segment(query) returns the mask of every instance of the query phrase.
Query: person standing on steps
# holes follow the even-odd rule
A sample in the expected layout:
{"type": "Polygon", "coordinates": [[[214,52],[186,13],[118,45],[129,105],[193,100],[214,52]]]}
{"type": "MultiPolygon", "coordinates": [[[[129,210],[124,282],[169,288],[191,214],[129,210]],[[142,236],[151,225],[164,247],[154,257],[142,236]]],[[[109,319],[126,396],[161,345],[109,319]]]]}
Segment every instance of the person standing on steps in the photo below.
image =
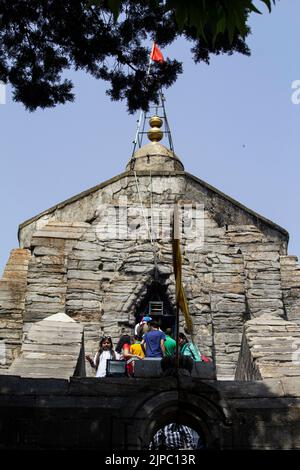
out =
{"type": "Polygon", "coordinates": [[[163,358],[165,354],[165,348],[164,343],[166,339],[166,335],[159,329],[159,324],[153,320],[150,324],[150,331],[145,334],[142,341],[141,345],[145,350],[145,358],[163,358]]]}
{"type": "Polygon", "coordinates": [[[101,338],[99,345],[99,351],[95,354],[94,359],[89,355],[85,356],[87,360],[90,364],[92,368],[96,369],[96,377],[100,378],[106,376],[106,370],[107,360],[110,359],[118,360],[121,356],[113,350],[113,345],[112,340],[110,336],[105,336],[101,338]]]}

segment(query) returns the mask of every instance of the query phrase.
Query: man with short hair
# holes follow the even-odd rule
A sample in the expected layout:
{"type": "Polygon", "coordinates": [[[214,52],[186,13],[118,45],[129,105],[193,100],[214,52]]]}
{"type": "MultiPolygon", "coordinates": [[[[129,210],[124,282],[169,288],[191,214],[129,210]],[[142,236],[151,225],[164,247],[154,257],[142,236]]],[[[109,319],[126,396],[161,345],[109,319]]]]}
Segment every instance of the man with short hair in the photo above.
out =
{"type": "Polygon", "coordinates": [[[159,330],[159,324],[153,320],[150,324],[151,330],[145,334],[142,341],[142,345],[145,349],[145,354],[146,358],[163,358],[165,354],[165,348],[164,344],[166,337],[165,333],[159,330]]]}
{"type": "Polygon", "coordinates": [[[176,342],[171,336],[172,331],[171,328],[167,328],[165,331],[166,337],[165,344],[164,342],[165,350],[165,354],[167,357],[171,357],[174,356],[176,348],[176,342]]]}

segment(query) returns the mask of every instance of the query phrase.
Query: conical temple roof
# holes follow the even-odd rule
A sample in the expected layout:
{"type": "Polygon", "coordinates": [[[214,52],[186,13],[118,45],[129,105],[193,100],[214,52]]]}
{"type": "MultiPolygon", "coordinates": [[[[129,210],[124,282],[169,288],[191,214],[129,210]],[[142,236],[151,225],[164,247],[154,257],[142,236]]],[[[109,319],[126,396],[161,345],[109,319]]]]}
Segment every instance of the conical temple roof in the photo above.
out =
{"type": "Polygon", "coordinates": [[[160,143],[158,142],[150,142],[139,149],[135,152],[126,167],[126,170],[134,170],[141,171],[145,170],[162,171],[183,171],[184,167],[180,160],[175,153],[160,143]]]}

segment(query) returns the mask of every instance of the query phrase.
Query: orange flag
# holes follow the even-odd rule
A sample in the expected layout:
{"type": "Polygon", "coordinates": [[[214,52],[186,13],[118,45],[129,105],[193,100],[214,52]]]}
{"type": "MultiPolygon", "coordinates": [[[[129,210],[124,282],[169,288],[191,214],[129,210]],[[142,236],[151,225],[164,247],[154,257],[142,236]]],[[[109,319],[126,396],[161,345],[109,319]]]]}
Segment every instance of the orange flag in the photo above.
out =
{"type": "Polygon", "coordinates": [[[162,63],[164,62],[164,58],[162,54],[162,53],[154,41],[150,55],[150,59],[156,62],[162,63]]]}

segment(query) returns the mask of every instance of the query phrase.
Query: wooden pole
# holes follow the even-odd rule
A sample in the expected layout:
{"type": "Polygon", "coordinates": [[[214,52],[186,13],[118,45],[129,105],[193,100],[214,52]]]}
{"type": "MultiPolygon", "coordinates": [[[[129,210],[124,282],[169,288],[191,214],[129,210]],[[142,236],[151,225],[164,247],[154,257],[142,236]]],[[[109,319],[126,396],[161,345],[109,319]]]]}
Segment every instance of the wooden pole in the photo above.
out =
{"type": "MultiPolygon", "coordinates": [[[[179,368],[179,356],[180,358],[179,349],[179,304],[178,299],[176,294],[176,337],[175,335],[176,345],[175,366],[178,371],[179,368]]],[[[179,237],[178,214],[178,204],[176,203],[174,207],[174,213],[173,234],[173,250],[175,245],[175,244],[179,243],[179,237]]],[[[177,284],[176,278],[176,274],[174,271],[175,280],[175,284],[177,284]]],[[[176,291],[177,293],[177,288],[176,291]]]]}
{"type": "Polygon", "coordinates": [[[176,349],[175,362],[175,366],[178,371],[179,368],[179,360],[180,356],[179,345],[179,306],[177,302],[176,309],[176,349]]]}

